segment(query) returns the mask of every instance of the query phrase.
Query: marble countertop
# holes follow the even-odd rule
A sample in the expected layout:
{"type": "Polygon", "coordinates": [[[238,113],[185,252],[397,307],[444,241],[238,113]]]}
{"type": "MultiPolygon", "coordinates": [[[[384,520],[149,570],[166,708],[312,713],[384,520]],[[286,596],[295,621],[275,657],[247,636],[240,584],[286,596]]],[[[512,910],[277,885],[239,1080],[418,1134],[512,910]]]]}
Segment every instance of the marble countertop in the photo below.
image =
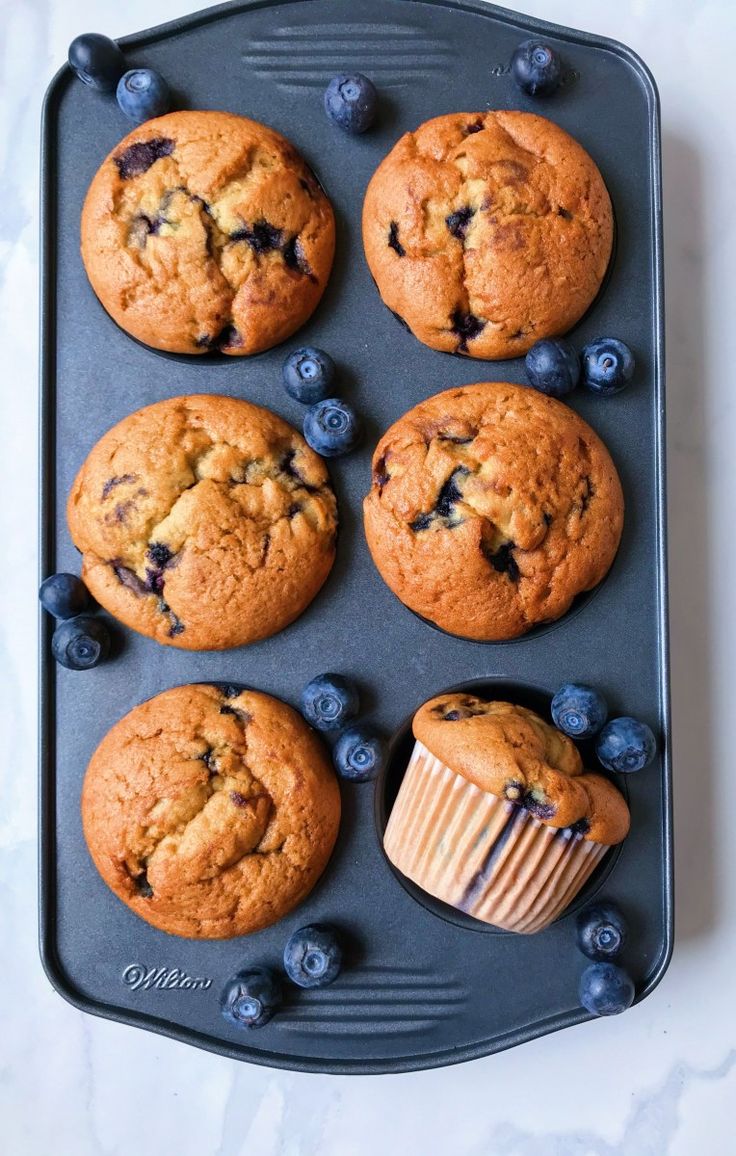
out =
{"type": "Polygon", "coordinates": [[[0,215],[0,313],[3,341],[2,427],[5,486],[0,538],[9,552],[1,572],[3,613],[0,628],[3,686],[0,704],[5,751],[0,776],[0,1143],[7,1156],[146,1156],[161,1152],[203,1156],[392,1156],[416,1152],[476,1156],[689,1156],[704,1149],[712,1156],[734,1152],[732,1098],[736,1096],[736,1024],[732,975],[736,950],[736,795],[730,781],[736,722],[729,688],[736,677],[736,618],[732,590],[736,545],[732,529],[736,484],[736,384],[733,367],[734,279],[732,68],[727,65],[736,25],[732,0],[524,0],[528,13],[623,40],[643,56],[655,75],[662,99],[666,261],[672,648],[676,815],[677,936],[673,964],[655,994],[622,1017],[582,1025],[502,1054],[454,1068],[390,1077],[327,1077],[280,1072],[239,1064],[145,1032],[82,1015],[55,994],[42,973],[36,946],[36,662],[37,190],[39,109],[44,90],[74,35],[90,28],[116,36],[160,23],[201,6],[188,0],[78,0],[6,0],[0,6],[0,168],[3,194],[0,215]]]}

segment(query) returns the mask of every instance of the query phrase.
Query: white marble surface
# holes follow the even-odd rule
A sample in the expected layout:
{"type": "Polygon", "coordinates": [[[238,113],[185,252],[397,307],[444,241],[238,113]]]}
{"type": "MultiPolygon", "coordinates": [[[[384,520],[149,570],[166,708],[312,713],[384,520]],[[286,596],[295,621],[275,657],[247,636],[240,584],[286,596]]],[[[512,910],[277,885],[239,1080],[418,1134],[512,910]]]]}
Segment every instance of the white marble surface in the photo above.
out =
{"type": "Polygon", "coordinates": [[[669,449],[674,733],[676,788],[677,944],[670,972],[652,997],[620,1018],[580,1026],[495,1057],[454,1068],[402,1076],[335,1078],[283,1073],[232,1062],[140,1031],[82,1015],[54,994],[41,972],[36,945],[35,747],[37,318],[36,311],[38,120],[42,93],[73,35],[92,28],[117,36],[170,19],[199,4],[184,0],[0,0],[0,315],[3,472],[0,656],[3,756],[0,762],[0,1149],[9,1156],[147,1156],[162,1153],[233,1156],[392,1156],[417,1152],[458,1156],[718,1156],[734,1153],[733,1104],[736,1093],[736,1020],[733,975],[736,952],[736,789],[734,785],[736,650],[734,506],[736,502],[736,382],[734,372],[734,227],[733,46],[736,30],[734,0],[525,0],[527,12],[622,39],[644,55],[659,82],[663,109],[668,330],[669,449]]]}

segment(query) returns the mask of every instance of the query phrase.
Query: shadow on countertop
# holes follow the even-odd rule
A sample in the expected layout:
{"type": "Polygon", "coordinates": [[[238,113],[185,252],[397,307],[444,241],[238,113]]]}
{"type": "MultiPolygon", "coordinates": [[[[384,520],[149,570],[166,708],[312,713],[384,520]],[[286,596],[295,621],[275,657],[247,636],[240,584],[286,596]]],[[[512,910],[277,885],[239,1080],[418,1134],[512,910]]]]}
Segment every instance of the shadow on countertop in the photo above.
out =
{"type": "Polygon", "coordinates": [[[674,819],[676,942],[706,937],[717,925],[719,906],[716,781],[713,744],[712,642],[715,628],[710,582],[712,554],[709,495],[711,453],[708,444],[707,416],[711,353],[706,328],[705,252],[702,160],[694,144],[671,133],[665,124],[663,138],[666,335],[666,373],[668,425],[668,505],[674,788],[674,819]]]}

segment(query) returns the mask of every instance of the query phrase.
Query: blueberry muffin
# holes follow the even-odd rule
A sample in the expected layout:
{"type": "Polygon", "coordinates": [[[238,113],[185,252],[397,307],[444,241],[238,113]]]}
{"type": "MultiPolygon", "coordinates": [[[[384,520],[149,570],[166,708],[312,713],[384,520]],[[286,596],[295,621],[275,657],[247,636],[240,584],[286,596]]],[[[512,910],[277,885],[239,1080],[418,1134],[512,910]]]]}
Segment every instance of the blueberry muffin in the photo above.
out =
{"type": "Polygon", "coordinates": [[[164,932],[191,938],[219,939],[251,933],[274,923],[305,898],[325,868],[338,834],[341,796],[326,751],[302,718],[287,705],[262,693],[208,685],[190,685],[173,688],[134,708],[107,733],[92,757],[84,781],[81,805],[84,834],[92,858],[105,883],[136,914],[164,932]]]}
{"type": "Polygon", "coordinates": [[[383,580],[410,609],[450,633],[479,641],[506,640],[565,614],[576,596],[600,583],[615,557],[623,526],[623,498],[619,478],[608,451],[593,430],[569,407],[530,388],[505,383],[481,383],[452,389],[425,400],[398,420],[382,437],[374,454],[372,487],[364,503],[365,528],[370,551],[383,580]]]}
{"type": "Polygon", "coordinates": [[[129,134],[106,158],[91,184],[82,212],[82,257],[94,291],[112,318],[133,337],[157,349],[195,355],[217,350],[229,355],[249,355],[265,350],[289,337],[308,319],[325,289],[334,254],[334,220],[332,208],[313,173],[287,140],[265,125],[224,112],[184,111],[149,120],[129,134]]]}
{"type": "Polygon", "coordinates": [[[291,426],[266,409],[230,397],[193,395],[159,402],[133,413],[108,431],[91,451],[74,480],[66,512],[73,542],[83,555],[82,578],[99,603],[128,626],[167,645],[196,650],[231,648],[272,635],[293,621],[313,599],[327,577],[334,559],[337,523],[336,502],[324,462],[291,426]]]}
{"type": "Polygon", "coordinates": [[[602,775],[585,772],[574,742],[527,709],[504,702],[486,701],[469,694],[449,693],[425,702],[413,719],[415,746],[385,833],[384,847],[392,864],[426,892],[480,920],[511,931],[530,933],[543,929],[563,912],[610,848],[627,837],[630,811],[618,790],[602,775]]]}
{"type": "Polygon", "coordinates": [[[384,303],[403,319],[417,338],[434,349],[493,360],[521,356],[539,339],[565,333],[578,321],[598,293],[612,253],[613,209],[603,180],[593,160],[573,138],[546,118],[518,111],[491,111],[477,114],[461,113],[436,117],[401,138],[376,171],[367,189],[363,213],[363,237],[368,264],[384,303]]]}

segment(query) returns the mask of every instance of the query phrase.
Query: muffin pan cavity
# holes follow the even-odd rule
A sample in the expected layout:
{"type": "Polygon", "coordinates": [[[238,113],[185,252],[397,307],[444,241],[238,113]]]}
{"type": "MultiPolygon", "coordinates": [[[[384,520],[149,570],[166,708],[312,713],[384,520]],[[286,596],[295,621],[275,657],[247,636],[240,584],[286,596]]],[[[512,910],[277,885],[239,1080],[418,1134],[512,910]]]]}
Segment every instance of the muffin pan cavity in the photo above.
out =
{"type": "MultiPolygon", "coordinates": [[[[551,724],[550,705],[552,694],[532,685],[504,679],[481,679],[445,687],[430,693],[428,699],[446,693],[461,692],[491,701],[500,701],[526,707],[551,724]]],[[[392,737],[389,758],[384,773],[376,782],[375,801],[375,818],[378,837],[382,845],[387,823],[413,750],[412,713],[392,737]]],[[[388,864],[397,879],[413,899],[434,915],[468,931],[496,935],[512,934],[477,919],[429,894],[404,875],[387,860],[388,864]]],[[[615,865],[622,848],[620,844],[610,849],[572,902],[558,918],[565,919],[587,904],[605,884],[615,865]]],[[[586,769],[600,771],[594,752],[594,740],[576,742],[586,769]]],[[[622,776],[610,776],[628,802],[628,789],[626,781],[622,776]]]]}
{"type": "Polygon", "coordinates": [[[339,367],[334,388],[366,419],[366,439],[354,453],[329,463],[341,517],[335,564],[320,593],[293,624],[269,639],[229,651],[183,651],[121,627],[119,653],[96,669],[80,672],[58,668],[50,656],[50,616],[42,623],[41,952],[49,979],[76,1007],[250,1062],[305,1071],[396,1072],[443,1065],[484,1055],[589,1018],[577,999],[581,960],[575,944],[574,911],[595,892],[626,909],[638,1000],[652,990],[668,965],[672,936],[670,781],[663,474],[663,330],[657,90],[644,64],[623,45],[516,15],[477,0],[369,0],[235,1],[120,41],[128,66],[153,68],[167,78],[185,109],[223,109],[271,126],[291,141],[324,182],[337,219],[336,260],[320,306],[288,343],[253,357],[164,355],[135,342],[106,316],[87,280],[79,253],[80,213],[93,174],[130,128],[113,99],[87,89],[64,67],[48,89],[43,125],[42,344],[42,575],[80,569],[63,512],[77,470],[104,432],[144,405],[187,394],[223,394],[267,407],[299,430],[305,409],[285,392],[280,372],[288,349],[311,344],[327,351],[339,367]],[[604,291],[569,336],[577,348],[600,336],[617,336],[634,350],[638,372],[627,391],[605,400],[579,389],[567,400],[609,447],[627,501],[622,543],[609,577],[556,623],[509,643],[479,647],[431,628],[403,606],[378,576],[363,535],[361,503],[370,485],[372,453],[382,433],[420,401],[443,390],[479,381],[526,382],[523,358],[495,363],[440,355],[397,326],[371,281],[360,239],[362,196],[375,169],[402,135],[434,116],[493,108],[540,112],[571,134],[595,160],[610,193],[616,216],[617,248],[604,291]],[[390,766],[380,783],[341,783],[342,817],[335,851],[309,898],[280,921],[252,935],[214,941],[183,939],[150,926],[113,896],[96,871],[83,841],[79,794],[85,769],[106,732],[139,703],[174,686],[195,683],[242,684],[297,706],[303,686],[324,671],[343,674],[361,687],[361,721],[394,738],[390,766]],[[481,687],[547,715],[550,695],[569,680],[598,687],[615,715],[636,715],[655,729],[660,747],[655,761],[627,783],[632,831],[562,918],[537,935],[498,934],[410,892],[382,853],[382,829],[411,747],[409,719],[441,686],[481,687]],[[330,988],[302,993],[257,1031],[244,1031],[224,1020],[218,1002],[226,983],[242,969],[281,967],[285,943],[295,930],[313,922],[334,926],[351,948],[344,969],[330,988]],[[343,132],[324,115],[323,92],[332,77],[345,71],[365,73],[380,91],[376,124],[358,138],[343,132]],[[509,70],[513,50],[528,36],[541,36],[560,52],[568,81],[543,103],[519,91],[509,70]]]}

